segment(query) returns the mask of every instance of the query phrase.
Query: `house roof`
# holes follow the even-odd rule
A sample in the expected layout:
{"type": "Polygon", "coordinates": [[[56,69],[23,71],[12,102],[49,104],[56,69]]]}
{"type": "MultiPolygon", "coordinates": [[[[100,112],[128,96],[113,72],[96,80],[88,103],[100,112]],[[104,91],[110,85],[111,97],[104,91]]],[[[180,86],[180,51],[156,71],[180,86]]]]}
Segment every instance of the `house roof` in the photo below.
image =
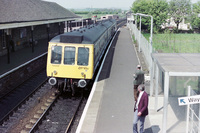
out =
{"type": "Polygon", "coordinates": [[[2,24],[21,23],[40,21],[45,21],[54,20],[54,23],[56,19],[57,20],[70,19],[81,18],[70,11],[57,4],[53,2],[49,2],[38,0],[1,0],[0,3],[0,25],[2,24]]]}

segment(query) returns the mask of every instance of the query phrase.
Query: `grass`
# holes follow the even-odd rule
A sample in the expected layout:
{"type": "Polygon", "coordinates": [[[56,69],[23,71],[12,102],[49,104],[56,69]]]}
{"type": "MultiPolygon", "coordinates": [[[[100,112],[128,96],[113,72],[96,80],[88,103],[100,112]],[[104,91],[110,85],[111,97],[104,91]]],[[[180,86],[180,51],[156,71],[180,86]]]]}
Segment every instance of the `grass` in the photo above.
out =
{"type": "MultiPolygon", "coordinates": [[[[170,53],[200,53],[200,34],[178,34],[170,33],[166,33],[164,34],[153,34],[153,44],[154,50],[159,51],[157,52],[170,53]]],[[[150,34],[145,34],[147,33],[143,34],[146,39],[149,40],[150,34]]]]}
{"type": "MultiPolygon", "coordinates": [[[[95,16],[96,14],[89,14],[91,15],[85,14],[75,14],[82,17],[84,18],[82,19],[91,18],[93,16],[95,16]]],[[[98,17],[98,19],[102,17],[100,16],[105,16],[107,14],[97,14],[97,19],[98,17]]]]}

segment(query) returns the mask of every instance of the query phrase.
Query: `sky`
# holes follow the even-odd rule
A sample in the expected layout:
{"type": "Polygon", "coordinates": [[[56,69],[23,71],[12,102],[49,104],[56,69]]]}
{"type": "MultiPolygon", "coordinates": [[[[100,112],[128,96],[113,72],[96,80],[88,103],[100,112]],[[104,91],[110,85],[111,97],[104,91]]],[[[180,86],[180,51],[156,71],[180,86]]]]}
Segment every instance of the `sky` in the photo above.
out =
{"type": "MultiPolygon", "coordinates": [[[[77,9],[94,8],[119,8],[125,10],[129,10],[132,6],[132,5],[135,0],[43,0],[46,1],[55,2],[60,5],[68,9],[77,9]]],[[[200,1],[200,0],[191,0],[192,3],[196,3],[198,1],[200,1]]]]}
{"type": "Polygon", "coordinates": [[[55,2],[64,7],[68,9],[76,9],[93,8],[119,8],[125,10],[123,9],[129,10],[132,5],[134,1],[135,0],[44,0],[46,1],[55,2]]]}

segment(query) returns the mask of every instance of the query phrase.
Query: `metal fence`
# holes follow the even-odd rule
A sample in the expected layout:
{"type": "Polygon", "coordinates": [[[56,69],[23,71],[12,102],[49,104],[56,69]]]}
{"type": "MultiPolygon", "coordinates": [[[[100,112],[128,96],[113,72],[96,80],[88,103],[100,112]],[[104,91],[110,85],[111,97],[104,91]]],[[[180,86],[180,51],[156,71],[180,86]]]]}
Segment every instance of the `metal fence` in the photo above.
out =
{"type": "Polygon", "coordinates": [[[143,52],[143,54],[145,57],[146,62],[149,68],[150,71],[152,60],[151,55],[152,51],[152,47],[149,41],[142,35],[140,30],[138,30],[135,24],[132,23],[134,22],[128,22],[127,24],[129,27],[131,31],[131,34],[134,35],[134,38],[137,43],[138,47],[137,45],[138,49],[137,50],[141,52],[143,52]]]}

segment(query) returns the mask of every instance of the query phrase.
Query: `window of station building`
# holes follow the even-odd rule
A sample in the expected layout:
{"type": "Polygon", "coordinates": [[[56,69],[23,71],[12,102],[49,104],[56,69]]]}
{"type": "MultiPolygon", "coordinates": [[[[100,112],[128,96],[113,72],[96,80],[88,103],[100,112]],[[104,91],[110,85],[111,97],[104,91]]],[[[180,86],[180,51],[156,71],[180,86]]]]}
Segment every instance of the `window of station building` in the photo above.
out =
{"type": "Polygon", "coordinates": [[[61,64],[62,52],[62,46],[52,46],[51,51],[51,63],[54,64],[61,64]]]}
{"type": "Polygon", "coordinates": [[[79,47],[78,50],[78,63],[76,64],[86,66],[88,65],[89,57],[89,48],[83,47],[79,47]]]}
{"type": "Polygon", "coordinates": [[[23,38],[27,37],[27,32],[26,28],[21,28],[20,31],[20,38],[23,38]]]}
{"type": "Polygon", "coordinates": [[[66,46],[64,49],[64,64],[70,65],[74,65],[75,63],[75,47],[66,46]]]}

